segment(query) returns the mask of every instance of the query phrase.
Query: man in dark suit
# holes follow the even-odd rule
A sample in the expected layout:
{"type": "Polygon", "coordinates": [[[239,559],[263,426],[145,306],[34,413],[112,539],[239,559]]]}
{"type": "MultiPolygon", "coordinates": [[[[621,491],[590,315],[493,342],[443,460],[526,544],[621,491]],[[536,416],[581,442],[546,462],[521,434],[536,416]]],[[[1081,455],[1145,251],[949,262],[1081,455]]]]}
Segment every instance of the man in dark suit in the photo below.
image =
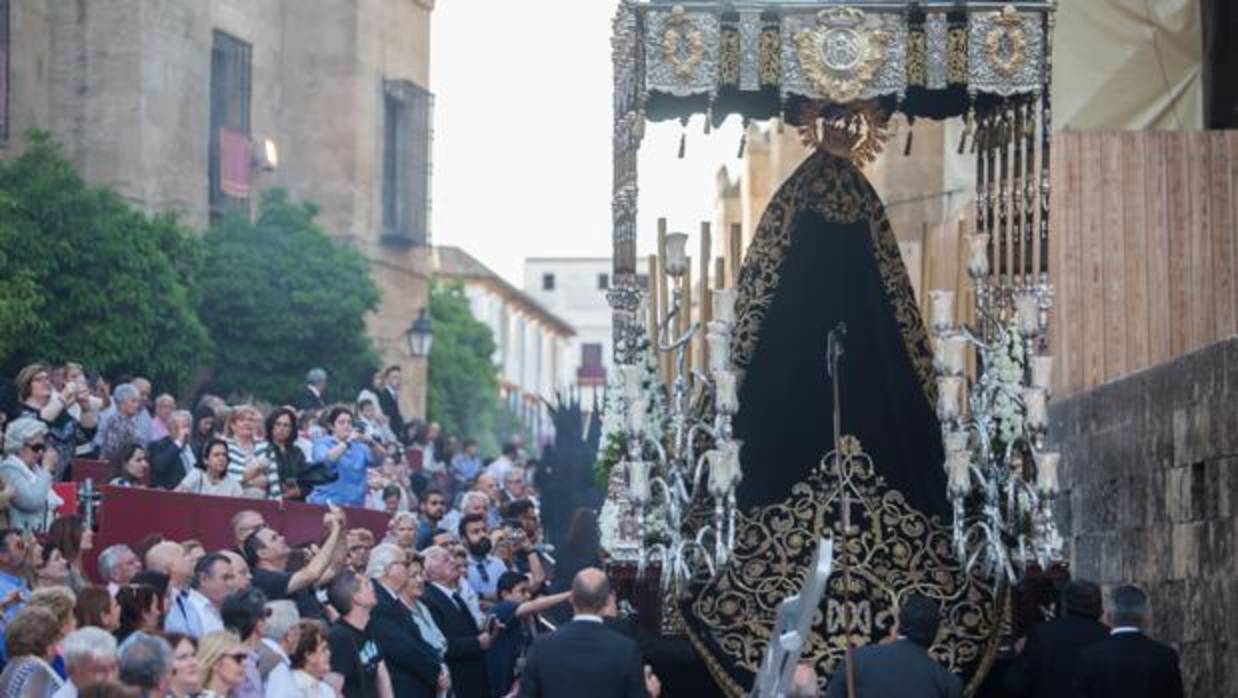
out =
{"type": "Polygon", "coordinates": [[[1028,633],[1019,656],[1006,672],[1005,679],[1006,689],[1013,695],[1028,698],[1053,698],[1072,695],[1074,672],[1083,649],[1108,637],[1108,628],[1099,622],[1102,611],[1101,591],[1097,585],[1088,581],[1076,580],[1068,583],[1062,591],[1063,615],[1050,621],[1034,626],[1028,633]]]}
{"type": "MultiPolygon", "coordinates": [[[[939,622],[938,604],[922,596],[912,594],[903,599],[889,642],[857,649],[853,654],[857,698],[962,698],[962,688],[960,679],[935,661],[927,652],[937,633],[939,622]]],[[[847,694],[845,664],[840,662],[837,666],[826,691],[826,698],[844,698],[847,694]]]]}
{"type": "Polygon", "coordinates": [[[586,696],[590,698],[655,698],[661,690],[657,680],[647,668],[643,668],[642,658],[636,642],[604,626],[601,615],[610,603],[610,588],[605,573],[595,568],[586,568],[578,573],[572,582],[571,601],[575,617],[555,632],[536,640],[527,658],[521,680],[521,698],[550,698],[586,696]]]}
{"type": "Polygon", "coordinates": [[[449,687],[448,677],[436,651],[424,640],[410,609],[400,596],[409,585],[422,586],[420,563],[413,562],[408,552],[394,544],[382,544],[371,550],[366,571],[373,580],[378,603],[371,615],[369,629],[378,643],[389,669],[394,695],[403,698],[433,698],[449,687]]]}
{"type": "Polygon", "coordinates": [[[454,695],[458,698],[488,698],[487,675],[484,654],[492,643],[492,633],[480,630],[464,599],[457,592],[461,571],[452,552],[437,546],[432,546],[423,552],[426,575],[429,581],[421,600],[429,609],[433,620],[448,641],[446,657],[454,695]]]}
{"type": "Polygon", "coordinates": [[[298,411],[311,410],[320,410],[325,408],[325,402],[323,396],[326,387],[327,377],[326,370],[319,368],[314,368],[307,372],[306,384],[294,399],[292,404],[298,411]]]}
{"type": "Polygon", "coordinates": [[[401,443],[407,443],[406,425],[399,404],[398,395],[402,380],[402,373],[399,366],[391,365],[383,373],[383,386],[378,395],[380,409],[387,418],[389,427],[392,432],[401,443]]]}
{"type": "Polygon", "coordinates": [[[1113,589],[1108,620],[1112,628],[1109,637],[1085,649],[1080,656],[1074,681],[1078,696],[1085,698],[1182,698],[1184,691],[1177,653],[1169,646],[1148,638],[1142,631],[1149,618],[1149,602],[1146,593],[1137,586],[1125,585],[1113,589]]]}

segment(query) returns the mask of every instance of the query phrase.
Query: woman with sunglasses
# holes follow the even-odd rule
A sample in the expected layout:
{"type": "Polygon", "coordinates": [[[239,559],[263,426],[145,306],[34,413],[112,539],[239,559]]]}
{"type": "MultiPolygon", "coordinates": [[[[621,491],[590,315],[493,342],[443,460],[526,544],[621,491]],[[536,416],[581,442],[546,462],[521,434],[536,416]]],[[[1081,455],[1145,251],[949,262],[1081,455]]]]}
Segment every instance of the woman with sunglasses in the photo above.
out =
{"type": "Polygon", "coordinates": [[[203,691],[201,698],[227,698],[235,688],[241,684],[245,676],[244,664],[250,653],[232,633],[224,631],[209,632],[201,638],[197,654],[203,677],[203,691]]]}
{"type": "Polygon", "coordinates": [[[0,464],[0,477],[11,496],[8,507],[10,528],[40,532],[46,530],[49,511],[54,511],[54,507],[49,507],[50,500],[59,501],[52,491],[51,486],[58,463],[58,454],[46,446],[47,426],[42,421],[29,417],[22,417],[10,423],[5,431],[4,446],[5,459],[0,464]]]}

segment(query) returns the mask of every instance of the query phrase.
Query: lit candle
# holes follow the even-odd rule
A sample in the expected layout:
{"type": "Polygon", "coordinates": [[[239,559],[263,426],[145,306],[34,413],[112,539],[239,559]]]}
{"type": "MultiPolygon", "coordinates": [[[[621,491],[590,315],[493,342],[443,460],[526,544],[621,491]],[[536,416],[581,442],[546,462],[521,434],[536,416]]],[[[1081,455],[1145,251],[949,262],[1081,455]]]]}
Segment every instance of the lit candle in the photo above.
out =
{"type": "Polygon", "coordinates": [[[973,233],[968,236],[968,246],[969,254],[967,266],[968,272],[973,279],[989,276],[990,268],[988,256],[988,246],[990,238],[989,233],[973,233]]]}
{"type": "Polygon", "coordinates": [[[942,422],[958,418],[960,411],[960,404],[959,395],[962,384],[962,378],[957,376],[937,377],[938,396],[937,407],[937,415],[942,422]]]}
{"type": "Polygon", "coordinates": [[[739,453],[743,442],[738,440],[728,440],[719,443],[717,448],[706,451],[706,458],[709,465],[709,489],[711,494],[716,497],[726,497],[742,479],[742,471],[740,466],[739,453]]]}
{"type": "Polygon", "coordinates": [[[1051,388],[1054,357],[1051,355],[1035,355],[1030,358],[1030,364],[1031,384],[1033,387],[1040,388],[1048,392],[1051,388]]]}
{"type": "Polygon", "coordinates": [[[939,333],[949,330],[954,324],[954,309],[955,295],[953,291],[940,289],[930,291],[930,308],[931,328],[939,333]]]}
{"type": "Polygon", "coordinates": [[[736,376],[733,372],[725,370],[713,372],[715,384],[715,406],[718,413],[726,415],[733,415],[737,413],[738,407],[736,376]]]}
{"type": "Polygon", "coordinates": [[[1041,452],[1035,454],[1035,460],[1037,471],[1037,489],[1044,495],[1054,495],[1058,492],[1059,486],[1057,470],[1060,454],[1056,452],[1041,452]]]}
{"type": "Polygon", "coordinates": [[[1047,425],[1047,405],[1046,392],[1043,388],[1033,387],[1025,387],[1022,392],[1023,401],[1026,414],[1026,421],[1029,428],[1033,430],[1043,430],[1047,425]]]}
{"type": "Polygon", "coordinates": [[[686,233],[678,232],[668,234],[665,241],[667,273],[673,277],[680,277],[687,271],[688,263],[686,252],[686,246],[688,238],[686,233]]]}
{"type": "Polygon", "coordinates": [[[650,492],[649,474],[650,464],[645,461],[627,461],[629,484],[629,496],[633,503],[639,506],[648,501],[650,492]]]}
{"type": "Polygon", "coordinates": [[[1023,336],[1028,337],[1037,333],[1039,329],[1039,309],[1038,300],[1035,294],[1028,292],[1015,295],[1015,301],[1018,329],[1023,336]]]}
{"type": "Polygon", "coordinates": [[[730,335],[721,333],[711,332],[705,336],[709,350],[710,368],[711,372],[715,373],[728,370],[730,366],[730,335]]]}
{"type": "Polygon", "coordinates": [[[717,289],[713,291],[712,301],[713,315],[714,320],[729,326],[734,324],[735,320],[735,314],[736,292],[732,287],[731,289],[717,289]]]}
{"type": "Polygon", "coordinates": [[[965,430],[960,429],[958,430],[952,430],[947,432],[944,438],[946,454],[966,452],[969,439],[969,433],[965,430]]]}
{"type": "Polygon", "coordinates": [[[966,451],[958,451],[947,454],[946,467],[948,478],[948,488],[951,494],[959,496],[966,495],[971,489],[970,465],[971,454],[966,451]]]}

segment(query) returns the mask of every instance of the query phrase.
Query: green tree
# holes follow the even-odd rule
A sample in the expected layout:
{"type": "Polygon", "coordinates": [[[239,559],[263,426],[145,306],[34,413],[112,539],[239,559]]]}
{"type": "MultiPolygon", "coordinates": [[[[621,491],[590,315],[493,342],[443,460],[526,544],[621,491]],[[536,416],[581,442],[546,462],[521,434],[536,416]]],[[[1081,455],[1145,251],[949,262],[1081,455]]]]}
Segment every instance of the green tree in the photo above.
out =
{"type": "Polygon", "coordinates": [[[9,376],[18,366],[35,360],[78,361],[104,373],[141,372],[168,389],[177,390],[210,354],[211,342],[193,307],[194,270],[201,249],[199,241],[170,215],[149,216],[133,208],[110,188],[88,187],[58,146],[44,133],[32,133],[30,146],[18,158],[0,164],[0,364],[9,376]]]}
{"type": "Polygon", "coordinates": [[[314,220],[318,209],[312,203],[291,201],[284,190],[274,189],[263,193],[256,222],[234,215],[213,226],[205,236],[206,255],[200,276],[198,309],[220,351],[211,388],[225,394],[235,390],[254,394],[257,398],[280,402],[293,398],[309,368],[322,367],[330,373],[328,396],[355,395],[355,389],[366,384],[379,361],[366,333],[365,316],[378,306],[379,293],[371,278],[367,261],[358,251],[332,240],[314,220]]]}
{"type": "Polygon", "coordinates": [[[427,412],[430,420],[439,422],[445,434],[476,438],[483,453],[492,454],[498,450],[495,434],[498,405],[498,387],[497,370],[493,360],[496,345],[490,329],[472,316],[469,303],[460,284],[433,287],[431,295],[430,308],[434,334],[428,368],[427,412]]]}

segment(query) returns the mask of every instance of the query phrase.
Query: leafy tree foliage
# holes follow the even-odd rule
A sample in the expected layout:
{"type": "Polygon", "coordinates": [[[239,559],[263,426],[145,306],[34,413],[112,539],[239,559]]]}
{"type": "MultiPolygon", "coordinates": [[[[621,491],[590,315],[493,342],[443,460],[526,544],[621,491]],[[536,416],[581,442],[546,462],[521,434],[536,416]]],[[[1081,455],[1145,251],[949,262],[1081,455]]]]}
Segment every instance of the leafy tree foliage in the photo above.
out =
{"type": "Polygon", "coordinates": [[[496,345],[490,329],[472,316],[469,304],[462,288],[457,284],[432,289],[430,306],[434,337],[429,359],[428,374],[427,410],[430,420],[439,422],[444,433],[478,439],[481,453],[496,454],[498,450],[496,432],[498,413],[498,385],[497,370],[493,360],[496,345]]]}
{"type": "Polygon", "coordinates": [[[378,306],[379,293],[370,276],[367,260],[358,252],[331,239],[315,221],[316,205],[292,201],[284,190],[265,191],[254,223],[236,215],[212,227],[204,238],[206,253],[199,279],[199,313],[220,350],[211,388],[225,395],[233,391],[251,392],[257,398],[278,402],[289,401],[301,387],[307,369],[320,366],[329,372],[328,401],[347,395],[350,400],[359,386],[366,385],[379,361],[366,333],[365,316],[378,306]]]}
{"type": "Polygon", "coordinates": [[[87,186],[54,142],[43,133],[34,133],[28,150],[12,161],[0,163],[0,367],[9,376],[21,365],[35,360],[78,361],[105,373],[140,372],[151,377],[162,387],[177,389],[211,353],[211,342],[193,307],[194,272],[201,253],[201,244],[170,215],[149,216],[133,208],[111,189],[87,186]]]}

